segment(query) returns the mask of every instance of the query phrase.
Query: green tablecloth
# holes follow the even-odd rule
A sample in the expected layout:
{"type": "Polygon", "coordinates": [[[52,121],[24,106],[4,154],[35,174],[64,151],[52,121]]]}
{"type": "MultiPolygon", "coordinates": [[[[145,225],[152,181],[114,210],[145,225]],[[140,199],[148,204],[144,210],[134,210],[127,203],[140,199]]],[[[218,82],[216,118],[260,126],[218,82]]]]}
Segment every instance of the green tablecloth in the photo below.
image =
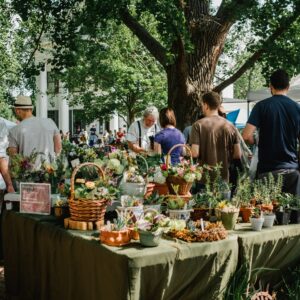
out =
{"type": "Polygon", "coordinates": [[[271,228],[265,228],[260,232],[252,231],[250,224],[239,224],[234,232],[234,233],[238,235],[240,265],[247,262],[251,270],[258,268],[269,268],[273,271],[264,271],[260,276],[261,281],[265,284],[270,283],[275,285],[281,281],[284,273],[288,272],[288,268],[299,265],[300,261],[300,225],[296,224],[281,226],[275,226],[271,228]]]}
{"type": "Polygon", "coordinates": [[[237,266],[238,254],[237,236],[233,235],[226,240],[212,243],[196,243],[192,244],[163,240],[159,247],[151,248],[142,248],[137,242],[121,248],[105,246],[99,243],[96,232],[82,232],[66,230],[56,223],[54,218],[21,214],[14,212],[6,212],[3,216],[4,249],[6,286],[8,294],[15,299],[57,299],[86,299],[90,300],[109,299],[221,299],[220,293],[226,286],[237,266]]]}

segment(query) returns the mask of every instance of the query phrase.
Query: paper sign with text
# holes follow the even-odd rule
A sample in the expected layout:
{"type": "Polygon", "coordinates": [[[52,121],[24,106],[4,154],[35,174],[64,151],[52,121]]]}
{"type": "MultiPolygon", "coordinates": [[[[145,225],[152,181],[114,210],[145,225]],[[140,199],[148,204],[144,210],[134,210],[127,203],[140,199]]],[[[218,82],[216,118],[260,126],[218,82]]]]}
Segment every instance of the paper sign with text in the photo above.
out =
{"type": "Polygon", "coordinates": [[[43,183],[20,183],[20,212],[24,213],[28,213],[39,214],[49,215],[51,211],[51,185],[43,183]]]}

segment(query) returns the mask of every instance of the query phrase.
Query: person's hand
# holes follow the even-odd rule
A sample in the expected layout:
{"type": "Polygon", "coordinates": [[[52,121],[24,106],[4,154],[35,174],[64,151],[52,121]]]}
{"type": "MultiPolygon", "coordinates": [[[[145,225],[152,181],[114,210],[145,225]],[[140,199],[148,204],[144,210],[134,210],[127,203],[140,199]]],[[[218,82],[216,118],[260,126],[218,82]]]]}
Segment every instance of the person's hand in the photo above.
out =
{"type": "Polygon", "coordinates": [[[7,185],[6,189],[8,193],[14,193],[15,191],[13,185],[7,185]]]}

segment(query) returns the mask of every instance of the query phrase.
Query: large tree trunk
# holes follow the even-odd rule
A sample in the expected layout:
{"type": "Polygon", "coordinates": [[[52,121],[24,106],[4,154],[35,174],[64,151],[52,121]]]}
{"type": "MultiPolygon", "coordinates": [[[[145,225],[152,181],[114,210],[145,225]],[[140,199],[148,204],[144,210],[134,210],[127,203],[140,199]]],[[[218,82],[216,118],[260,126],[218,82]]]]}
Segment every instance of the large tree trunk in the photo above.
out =
{"type": "Polygon", "coordinates": [[[206,1],[190,0],[185,11],[188,29],[190,33],[191,39],[194,49],[190,54],[185,51],[184,43],[180,36],[173,46],[173,51],[176,55],[176,59],[174,63],[166,68],[168,83],[168,104],[174,109],[177,120],[178,128],[183,129],[185,126],[190,125],[197,119],[201,111],[201,95],[206,92],[212,90],[215,71],[218,60],[222,52],[225,40],[232,23],[221,23],[214,19],[210,18],[207,11],[208,7],[206,1]]]}

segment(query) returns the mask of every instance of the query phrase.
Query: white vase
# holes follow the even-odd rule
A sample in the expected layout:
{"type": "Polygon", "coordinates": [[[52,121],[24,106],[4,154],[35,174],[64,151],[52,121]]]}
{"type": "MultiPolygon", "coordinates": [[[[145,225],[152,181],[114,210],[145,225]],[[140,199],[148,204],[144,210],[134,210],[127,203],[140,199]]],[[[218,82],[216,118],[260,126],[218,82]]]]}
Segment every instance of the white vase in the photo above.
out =
{"type": "Polygon", "coordinates": [[[263,227],[269,228],[273,227],[274,222],[275,218],[275,215],[264,215],[264,220],[263,227]]]}
{"type": "Polygon", "coordinates": [[[261,231],[264,221],[264,218],[250,218],[251,225],[253,230],[256,231],[261,231]]]}

